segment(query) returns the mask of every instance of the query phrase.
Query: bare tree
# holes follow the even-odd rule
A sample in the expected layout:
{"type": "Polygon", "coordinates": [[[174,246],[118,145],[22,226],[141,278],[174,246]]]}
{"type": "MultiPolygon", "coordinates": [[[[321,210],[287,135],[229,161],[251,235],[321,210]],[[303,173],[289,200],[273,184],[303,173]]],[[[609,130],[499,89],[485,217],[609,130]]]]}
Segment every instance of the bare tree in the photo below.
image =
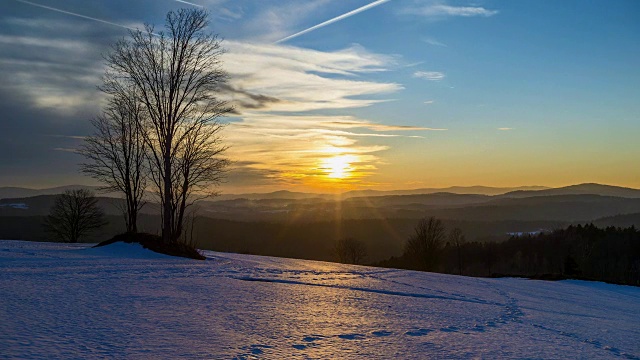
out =
{"type": "Polygon", "coordinates": [[[450,231],[449,236],[449,241],[451,245],[455,247],[456,251],[458,269],[459,271],[459,275],[462,275],[462,247],[466,241],[461,229],[455,228],[450,231]]]}
{"type": "Polygon", "coordinates": [[[104,214],[101,209],[97,206],[97,200],[91,191],[83,189],[77,190],[69,190],[57,197],[44,224],[47,231],[51,233],[57,240],[72,243],[76,243],[84,236],[106,224],[104,220],[104,214]]]}
{"type": "Polygon", "coordinates": [[[167,14],[165,30],[155,34],[153,27],[147,25],[144,31],[132,31],[129,38],[117,42],[106,57],[108,69],[106,73],[103,88],[106,92],[116,95],[129,86],[133,87],[148,117],[145,142],[149,150],[151,177],[157,187],[160,198],[162,213],[162,237],[165,242],[176,242],[182,234],[185,208],[198,199],[205,189],[220,182],[228,162],[222,156],[226,148],[222,143],[220,118],[232,110],[225,102],[217,98],[216,94],[226,82],[227,74],[222,70],[220,57],[224,52],[216,35],[207,33],[208,13],[200,9],[182,9],[167,14]]]}
{"type": "Polygon", "coordinates": [[[95,131],[94,135],[86,138],[80,152],[88,161],[81,165],[81,170],[104,184],[101,190],[122,192],[124,196],[124,204],[122,208],[128,233],[136,233],[138,213],[145,204],[143,197],[147,185],[148,171],[143,127],[145,115],[143,107],[137,100],[131,88],[118,92],[112,97],[103,113],[92,120],[95,131]]]}
{"type": "Polygon", "coordinates": [[[446,235],[446,231],[441,220],[433,217],[421,219],[415,229],[415,233],[408,238],[405,248],[405,255],[414,259],[417,264],[422,270],[431,271],[436,271],[439,261],[439,257],[446,235]]]}
{"type": "Polygon", "coordinates": [[[334,251],[340,263],[357,264],[361,264],[367,255],[367,250],[366,246],[362,241],[349,237],[345,238],[342,238],[337,241],[334,247],[334,251]]]}

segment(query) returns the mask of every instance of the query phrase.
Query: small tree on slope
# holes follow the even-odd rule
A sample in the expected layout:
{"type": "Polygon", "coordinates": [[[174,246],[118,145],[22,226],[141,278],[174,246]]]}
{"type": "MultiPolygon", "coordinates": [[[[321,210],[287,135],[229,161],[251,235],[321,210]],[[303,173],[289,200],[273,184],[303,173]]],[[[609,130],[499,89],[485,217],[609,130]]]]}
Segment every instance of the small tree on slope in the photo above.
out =
{"type": "Polygon", "coordinates": [[[436,271],[440,260],[440,256],[443,245],[446,238],[446,231],[442,221],[433,217],[421,219],[415,228],[415,232],[407,241],[405,248],[405,255],[416,263],[420,270],[431,271],[436,271]]]}
{"type": "Polygon", "coordinates": [[[334,252],[337,257],[339,262],[344,263],[357,265],[362,263],[362,261],[366,258],[367,254],[367,250],[366,246],[362,241],[349,237],[345,238],[342,238],[337,241],[334,247],[334,252]]]}
{"type": "Polygon", "coordinates": [[[104,220],[104,214],[101,209],[97,206],[97,200],[91,191],[83,189],[77,190],[69,190],[57,197],[45,221],[45,228],[56,240],[71,243],[76,243],[83,237],[106,224],[104,220]]]}

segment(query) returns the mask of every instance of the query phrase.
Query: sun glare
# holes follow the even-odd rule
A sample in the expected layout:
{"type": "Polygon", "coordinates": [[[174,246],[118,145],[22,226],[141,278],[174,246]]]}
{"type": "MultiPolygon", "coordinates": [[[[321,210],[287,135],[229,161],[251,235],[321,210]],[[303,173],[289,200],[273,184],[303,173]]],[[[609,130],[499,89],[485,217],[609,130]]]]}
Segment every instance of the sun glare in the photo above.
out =
{"type": "Polygon", "coordinates": [[[341,155],[325,159],[323,164],[323,168],[326,172],[328,178],[335,179],[342,179],[346,178],[350,176],[351,171],[353,171],[351,164],[356,161],[355,156],[351,155],[341,155]]]}

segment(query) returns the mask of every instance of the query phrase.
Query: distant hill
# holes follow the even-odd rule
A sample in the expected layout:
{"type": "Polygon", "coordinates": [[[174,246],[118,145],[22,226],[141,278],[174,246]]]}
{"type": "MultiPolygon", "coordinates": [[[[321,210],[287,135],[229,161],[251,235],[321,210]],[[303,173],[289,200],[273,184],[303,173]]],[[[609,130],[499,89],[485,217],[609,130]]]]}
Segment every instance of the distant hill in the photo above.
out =
{"type": "Polygon", "coordinates": [[[594,183],[584,183],[586,184],[581,184],[564,187],[539,190],[520,190],[509,192],[503,195],[504,197],[513,198],[524,198],[538,196],[573,195],[585,195],[589,194],[594,195],[608,196],[628,198],[640,198],[640,189],[636,189],[616,186],[598,184],[594,183]]]}
{"type": "Polygon", "coordinates": [[[430,206],[438,206],[443,207],[478,204],[488,202],[494,199],[490,196],[477,194],[462,194],[442,192],[436,193],[400,195],[373,196],[359,197],[352,197],[344,200],[344,203],[353,205],[358,204],[365,206],[378,206],[382,207],[395,206],[399,206],[415,204],[430,206]]]}
{"type": "Polygon", "coordinates": [[[0,187],[0,199],[24,198],[45,195],[54,195],[61,194],[68,190],[79,189],[85,189],[97,192],[98,188],[94,186],[74,185],[69,185],[67,186],[56,187],[50,188],[38,189],[34,189],[18,187],[0,187]]]}
{"type": "Polygon", "coordinates": [[[627,227],[635,226],[636,228],[640,228],[640,212],[638,213],[627,214],[621,215],[611,216],[594,220],[593,224],[599,227],[607,227],[611,226],[624,228],[627,227]]]}
{"type": "MultiPolygon", "coordinates": [[[[0,216],[44,216],[49,214],[50,209],[56,199],[56,195],[40,195],[31,197],[4,199],[0,199],[0,216]]],[[[119,215],[122,213],[121,209],[123,200],[115,198],[98,196],[97,198],[99,207],[108,215],[119,215]]],[[[141,213],[146,214],[159,214],[159,206],[155,203],[147,203],[143,208],[141,213]]]]}
{"type": "MultiPolygon", "coordinates": [[[[387,191],[375,190],[358,190],[348,191],[341,194],[315,193],[296,192],[285,190],[263,193],[229,194],[224,193],[217,197],[209,199],[209,201],[226,201],[238,199],[257,200],[304,200],[308,199],[341,200],[353,198],[365,198],[396,196],[421,195],[444,193],[448,194],[467,195],[499,196],[507,198],[524,198],[538,196],[569,195],[578,195],[587,194],[631,198],[640,198],[640,189],[629,188],[590,183],[557,188],[550,188],[542,186],[502,187],[474,186],[465,187],[459,186],[444,188],[426,188],[403,190],[391,190],[387,191]]],[[[71,189],[86,189],[94,191],[101,196],[110,197],[120,197],[115,193],[101,193],[96,186],[70,185],[58,187],[39,189],[34,189],[19,187],[0,187],[0,199],[24,198],[45,195],[56,195],[71,189]]]]}
{"type": "Polygon", "coordinates": [[[455,187],[441,188],[423,188],[407,190],[392,190],[388,191],[370,190],[355,190],[346,192],[342,194],[342,198],[380,196],[401,195],[415,195],[440,193],[463,194],[488,195],[490,196],[503,194],[515,191],[533,191],[549,189],[548,187],[540,186],[534,186],[512,187],[504,188],[498,187],[476,186],[463,187],[461,186],[453,186],[455,187]]]}
{"type": "MultiPolygon", "coordinates": [[[[202,201],[194,208],[199,216],[240,221],[317,221],[323,219],[417,219],[427,216],[436,216],[443,219],[473,221],[554,221],[563,223],[593,221],[606,217],[628,214],[640,213],[640,190],[596,184],[583,184],[569,187],[531,191],[522,190],[502,195],[464,194],[443,192],[420,194],[336,197],[329,195],[284,191],[261,194],[250,194],[228,195],[230,199],[218,198],[214,201],[202,201]]],[[[0,200],[0,216],[42,216],[47,215],[56,195],[39,195],[0,200]]],[[[99,205],[110,215],[120,215],[121,200],[99,195],[99,205]]],[[[151,202],[144,207],[142,214],[159,214],[158,205],[152,197],[151,202]]],[[[60,193],[74,186],[49,189],[31,190],[38,192],[60,193]]],[[[624,219],[623,224],[635,223],[634,220],[624,219]]],[[[477,187],[456,189],[477,190],[482,190],[477,187]]],[[[349,192],[353,195],[363,192],[349,192]]],[[[379,195],[385,192],[372,192],[379,195]]]]}
{"type": "Polygon", "coordinates": [[[433,212],[434,215],[444,218],[475,221],[521,220],[534,221],[589,222],[603,217],[640,212],[640,198],[629,198],[595,195],[571,195],[537,196],[525,198],[499,198],[487,203],[473,206],[469,206],[453,209],[444,209],[433,212]]]}
{"type": "Polygon", "coordinates": [[[403,190],[354,190],[345,192],[340,194],[314,193],[295,192],[284,190],[265,193],[229,194],[223,194],[212,200],[215,201],[223,201],[239,199],[257,200],[280,199],[298,200],[305,199],[317,199],[336,200],[360,197],[371,197],[405,195],[419,195],[441,193],[459,194],[480,195],[499,195],[519,190],[530,191],[550,189],[548,187],[536,186],[511,187],[507,188],[480,186],[473,186],[467,187],[456,186],[445,188],[426,188],[403,190]]]}
{"type": "Polygon", "coordinates": [[[327,194],[311,193],[295,192],[284,190],[279,191],[264,193],[231,194],[224,194],[224,193],[219,196],[212,199],[212,201],[225,201],[238,199],[257,200],[284,199],[289,200],[309,199],[320,198],[334,198],[336,195],[327,194]]]}

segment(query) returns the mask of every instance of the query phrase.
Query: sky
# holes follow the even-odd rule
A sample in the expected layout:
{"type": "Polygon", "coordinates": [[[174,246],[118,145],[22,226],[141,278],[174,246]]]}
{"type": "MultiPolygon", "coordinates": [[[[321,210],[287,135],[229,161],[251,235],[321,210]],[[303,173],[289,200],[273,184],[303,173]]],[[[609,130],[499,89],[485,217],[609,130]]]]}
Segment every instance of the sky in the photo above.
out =
{"type": "Polygon", "coordinates": [[[74,184],[97,184],[77,171],[82,159],[75,151],[92,131],[90,119],[100,113],[106,97],[97,90],[111,44],[146,23],[162,28],[167,11],[201,7],[210,11],[210,31],[219,34],[227,52],[222,58],[232,91],[220,95],[231,99],[237,111],[225,119],[224,136],[233,165],[221,190],[225,192],[262,192],[278,190],[337,192],[354,189],[399,189],[482,185],[504,187],[531,185],[558,186],[592,182],[640,188],[640,1],[541,0],[537,1],[371,0],[126,0],[95,1],[75,0],[0,0],[0,182],[0,186],[47,187],[74,184]]]}

